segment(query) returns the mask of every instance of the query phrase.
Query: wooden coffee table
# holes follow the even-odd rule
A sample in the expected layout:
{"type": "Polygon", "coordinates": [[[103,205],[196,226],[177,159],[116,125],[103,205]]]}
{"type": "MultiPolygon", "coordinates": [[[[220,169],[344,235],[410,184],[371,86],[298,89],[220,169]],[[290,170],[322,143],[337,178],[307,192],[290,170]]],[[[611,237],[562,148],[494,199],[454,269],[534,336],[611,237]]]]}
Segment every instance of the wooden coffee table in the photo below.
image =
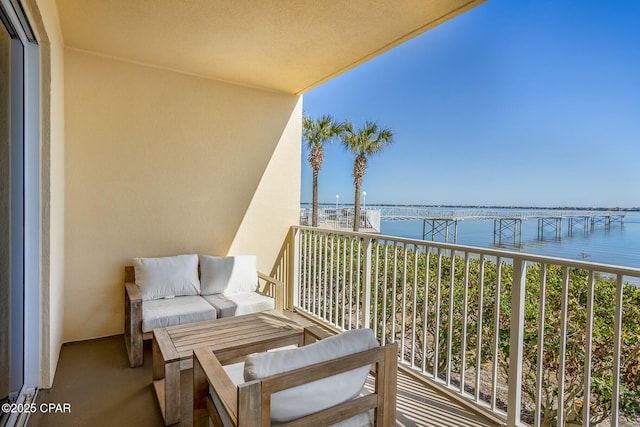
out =
{"type": "Polygon", "coordinates": [[[244,360],[244,355],[255,352],[263,352],[271,349],[293,344],[303,345],[304,335],[304,328],[276,311],[256,313],[158,329],[153,330],[153,383],[165,423],[169,425],[180,421],[180,370],[193,367],[193,350],[202,347],[208,347],[222,363],[235,363],[244,360]]]}

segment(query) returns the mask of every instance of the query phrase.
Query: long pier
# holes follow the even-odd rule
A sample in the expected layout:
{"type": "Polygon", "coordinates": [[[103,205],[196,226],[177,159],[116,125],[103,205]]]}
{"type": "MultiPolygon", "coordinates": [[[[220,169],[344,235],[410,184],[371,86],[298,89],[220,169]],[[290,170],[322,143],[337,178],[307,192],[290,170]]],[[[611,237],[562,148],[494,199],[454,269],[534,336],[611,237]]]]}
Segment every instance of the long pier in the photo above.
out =
{"type": "Polygon", "coordinates": [[[457,242],[458,222],[466,219],[489,220],[494,221],[494,244],[501,246],[507,244],[518,246],[522,244],[522,222],[529,219],[537,219],[538,233],[538,239],[543,240],[550,234],[556,239],[561,239],[563,223],[567,226],[569,235],[573,234],[575,230],[580,229],[587,233],[595,229],[599,224],[607,230],[614,224],[618,223],[623,227],[625,215],[614,211],[548,210],[510,211],[483,209],[436,209],[424,207],[401,206],[369,205],[366,210],[379,210],[381,214],[381,220],[391,222],[398,221],[421,220],[423,224],[423,239],[436,240],[439,236],[443,237],[445,242],[457,242]]]}
{"type": "MultiPolygon", "coordinates": [[[[518,246],[522,245],[522,223],[527,220],[537,220],[538,240],[548,238],[561,239],[564,225],[569,236],[577,230],[581,230],[586,234],[601,226],[607,230],[614,224],[624,225],[625,214],[616,211],[596,210],[528,210],[516,211],[512,209],[456,209],[409,206],[367,205],[362,207],[361,215],[359,219],[361,231],[380,233],[380,221],[392,222],[421,220],[423,224],[422,236],[423,240],[436,240],[441,239],[445,242],[457,243],[459,222],[465,220],[491,220],[494,224],[494,245],[501,246],[507,245],[518,246]]],[[[322,206],[319,210],[319,225],[330,228],[343,229],[352,229],[354,218],[353,206],[344,205],[333,207],[322,206]]],[[[301,224],[310,224],[311,208],[302,208],[301,213],[301,224]]]]}

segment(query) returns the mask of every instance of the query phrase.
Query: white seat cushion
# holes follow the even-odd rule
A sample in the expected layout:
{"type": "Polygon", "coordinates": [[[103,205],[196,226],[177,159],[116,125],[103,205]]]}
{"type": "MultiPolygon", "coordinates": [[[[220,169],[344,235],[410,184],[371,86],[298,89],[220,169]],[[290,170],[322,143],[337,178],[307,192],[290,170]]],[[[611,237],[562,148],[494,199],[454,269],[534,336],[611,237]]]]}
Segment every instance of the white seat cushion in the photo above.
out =
{"type": "MultiPolygon", "coordinates": [[[[359,329],[345,332],[303,347],[275,352],[258,353],[247,356],[245,363],[244,377],[245,381],[249,381],[262,378],[370,349],[379,345],[371,329],[359,329]]],[[[271,420],[277,422],[284,422],[296,419],[328,408],[350,400],[358,396],[362,390],[371,366],[367,366],[272,394],[271,401],[271,420]]]]}
{"type": "Polygon", "coordinates": [[[246,292],[226,296],[221,294],[211,295],[203,295],[202,297],[216,309],[219,318],[241,315],[275,309],[275,303],[274,299],[256,292],[246,292]]]}
{"type": "MultiPolygon", "coordinates": [[[[372,410],[355,416],[332,425],[329,427],[367,427],[372,425],[372,419],[373,415],[372,410]]],[[[236,386],[243,383],[244,362],[234,364],[226,365],[223,368],[231,380],[236,386]]],[[[225,411],[221,409],[220,401],[210,388],[209,392],[220,415],[224,426],[233,426],[229,418],[225,411]]],[[[276,427],[280,423],[272,423],[272,426],[276,427]]],[[[276,351],[282,350],[286,348],[273,349],[276,351]]]]}
{"type": "Polygon", "coordinates": [[[165,327],[189,323],[216,319],[217,315],[216,310],[209,303],[199,296],[183,296],[169,299],[161,299],[142,302],[142,328],[143,332],[149,332],[157,328],[165,327]]]}
{"type": "MultiPolygon", "coordinates": [[[[328,427],[368,427],[372,426],[373,422],[372,421],[373,415],[372,411],[356,415],[352,417],[331,425],[328,427]]],[[[285,424],[283,423],[274,422],[270,425],[273,427],[277,427],[285,424]]]]}

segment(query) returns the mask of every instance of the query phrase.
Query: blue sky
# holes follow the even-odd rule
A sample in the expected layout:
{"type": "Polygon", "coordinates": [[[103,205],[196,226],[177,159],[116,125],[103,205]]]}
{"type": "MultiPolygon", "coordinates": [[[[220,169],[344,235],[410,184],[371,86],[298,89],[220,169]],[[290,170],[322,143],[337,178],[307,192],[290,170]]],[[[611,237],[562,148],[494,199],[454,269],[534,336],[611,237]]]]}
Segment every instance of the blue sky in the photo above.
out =
{"type": "MultiPolygon", "coordinates": [[[[379,156],[371,159],[363,185],[368,203],[395,203],[523,206],[640,207],[640,24],[640,0],[492,0],[304,94],[304,112],[314,118],[327,113],[340,120],[351,119],[357,126],[370,119],[395,131],[394,143],[379,156]]],[[[325,161],[319,175],[319,202],[333,204],[337,193],[341,203],[353,203],[352,157],[338,142],[325,147],[325,161]]],[[[303,148],[301,202],[311,202],[311,169],[307,161],[308,151],[303,148]]]]}

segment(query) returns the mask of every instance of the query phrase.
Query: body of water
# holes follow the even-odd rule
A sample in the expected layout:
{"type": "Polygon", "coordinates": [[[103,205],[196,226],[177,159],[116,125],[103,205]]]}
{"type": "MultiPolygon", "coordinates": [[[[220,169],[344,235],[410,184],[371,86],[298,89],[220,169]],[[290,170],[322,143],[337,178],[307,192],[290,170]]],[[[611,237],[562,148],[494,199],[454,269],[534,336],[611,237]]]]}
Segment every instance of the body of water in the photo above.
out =
{"type": "MultiPolygon", "coordinates": [[[[538,220],[534,218],[523,220],[521,245],[513,246],[513,238],[510,244],[501,246],[505,249],[546,256],[572,259],[630,267],[640,268],[640,212],[631,211],[629,212],[615,212],[625,215],[622,226],[617,220],[607,230],[602,222],[586,232],[581,224],[573,227],[573,232],[569,234],[568,219],[563,219],[560,237],[556,238],[555,230],[546,226],[542,240],[538,235],[538,220]]],[[[458,221],[457,244],[481,247],[494,247],[494,220],[467,219],[458,221]]],[[[381,222],[381,234],[416,239],[422,239],[423,227],[423,220],[413,220],[415,221],[381,222]]],[[[503,209],[505,213],[523,212],[523,209],[503,209]]],[[[449,243],[453,243],[453,225],[450,225],[449,243]]],[[[435,237],[435,241],[444,241],[444,234],[435,237]]],[[[429,232],[426,239],[432,239],[429,232]]],[[[429,223],[426,230],[430,229],[429,223]]]]}

